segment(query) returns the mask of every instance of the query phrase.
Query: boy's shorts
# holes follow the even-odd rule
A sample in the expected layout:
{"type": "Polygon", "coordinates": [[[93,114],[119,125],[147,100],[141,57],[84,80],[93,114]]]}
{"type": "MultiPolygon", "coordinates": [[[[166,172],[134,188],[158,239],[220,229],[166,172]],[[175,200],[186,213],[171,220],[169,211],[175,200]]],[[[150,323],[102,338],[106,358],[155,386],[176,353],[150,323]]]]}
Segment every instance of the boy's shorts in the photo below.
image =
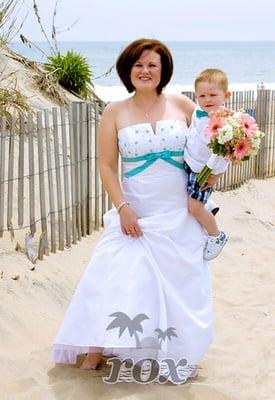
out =
{"type": "Polygon", "coordinates": [[[213,187],[205,189],[207,190],[202,191],[200,190],[200,186],[197,184],[196,179],[198,174],[192,171],[188,164],[184,161],[184,169],[186,172],[188,176],[187,192],[189,196],[190,197],[194,199],[202,202],[205,204],[208,200],[209,199],[212,192],[213,192],[213,187]]]}

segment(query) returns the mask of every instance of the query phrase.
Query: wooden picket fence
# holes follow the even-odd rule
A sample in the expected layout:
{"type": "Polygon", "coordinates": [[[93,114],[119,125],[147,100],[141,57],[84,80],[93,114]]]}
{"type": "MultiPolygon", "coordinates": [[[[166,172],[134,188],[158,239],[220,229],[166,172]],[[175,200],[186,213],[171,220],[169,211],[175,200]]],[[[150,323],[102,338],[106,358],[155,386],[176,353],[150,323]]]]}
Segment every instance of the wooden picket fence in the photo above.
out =
{"type": "MultiPolygon", "coordinates": [[[[105,105],[96,99],[93,103],[76,102],[67,108],[45,110],[25,116],[12,117],[9,130],[4,117],[0,122],[0,239],[6,230],[12,238],[20,238],[22,243],[22,234],[26,235],[26,250],[33,262],[35,252],[40,260],[46,255],[71,246],[103,225],[103,214],[113,206],[100,181],[98,159],[98,130],[100,115],[105,105]]],[[[259,153],[250,160],[238,166],[231,166],[216,185],[217,190],[226,190],[235,189],[251,178],[264,178],[275,176],[275,91],[261,89],[257,91],[234,92],[227,106],[233,109],[244,109],[255,117],[261,130],[266,134],[259,153]]],[[[188,92],[188,96],[194,100],[194,93],[188,92]]]]}
{"type": "Polygon", "coordinates": [[[29,232],[28,238],[34,238],[38,232],[39,237],[36,244],[30,244],[39,248],[34,249],[38,254],[38,258],[42,259],[44,254],[55,253],[57,249],[61,250],[74,244],[83,237],[92,233],[94,229],[98,230],[103,223],[103,216],[107,209],[112,206],[103,188],[99,177],[98,154],[97,148],[99,119],[104,104],[95,100],[93,103],[73,103],[68,109],[64,108],[40,111],[34,115],[30,113],[25,117],[20,114],[18,119],[12,117],[9,130],[6,129],[6,120],[2,117],[1,124],[0,149],[0,237],[3,237],[4,231],[9,231],[12,238],[21,231],[29,232]]]}

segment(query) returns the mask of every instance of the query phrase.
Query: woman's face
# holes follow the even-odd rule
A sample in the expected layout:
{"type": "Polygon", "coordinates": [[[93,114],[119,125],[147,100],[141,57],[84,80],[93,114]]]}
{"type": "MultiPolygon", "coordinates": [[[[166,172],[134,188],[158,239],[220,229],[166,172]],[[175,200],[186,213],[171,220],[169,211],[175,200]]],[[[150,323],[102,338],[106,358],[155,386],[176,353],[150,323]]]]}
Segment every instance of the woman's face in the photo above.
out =
{"type": "Polygon", "coordinates": [[[155,90],[159,84],[161,79],[161,59],[159,54],[153,51],[149,50],[144,50],[139,59],[133,64],[130,75],[131,81],[136,90],[145,91],[151,90],[155,90]]]}

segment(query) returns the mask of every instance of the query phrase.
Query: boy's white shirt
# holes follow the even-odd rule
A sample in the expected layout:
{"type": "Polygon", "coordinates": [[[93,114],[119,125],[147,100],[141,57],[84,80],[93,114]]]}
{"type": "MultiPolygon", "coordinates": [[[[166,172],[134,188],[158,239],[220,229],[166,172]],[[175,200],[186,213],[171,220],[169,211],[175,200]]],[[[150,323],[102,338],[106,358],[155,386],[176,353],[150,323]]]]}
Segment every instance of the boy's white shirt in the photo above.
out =
{"type": "Polygon", "coordinates": [[[229,163],[229,162],[220,156],[214,156],[212,151],[207,145],[211,140],[205,135],[204,130],[209,120],[209,117],[198,118],[196,115],[196,110],[201,110],[197,106],[193,113],[192,118],[187,137],[187,140],[184,152],[184,158],[186,162],[194,173],[199,173],[206,164],[212,169],[212,173],[217,174],[225,172],[229,163]],[[215,160],[213,164],[213,159],[215,160]]]}

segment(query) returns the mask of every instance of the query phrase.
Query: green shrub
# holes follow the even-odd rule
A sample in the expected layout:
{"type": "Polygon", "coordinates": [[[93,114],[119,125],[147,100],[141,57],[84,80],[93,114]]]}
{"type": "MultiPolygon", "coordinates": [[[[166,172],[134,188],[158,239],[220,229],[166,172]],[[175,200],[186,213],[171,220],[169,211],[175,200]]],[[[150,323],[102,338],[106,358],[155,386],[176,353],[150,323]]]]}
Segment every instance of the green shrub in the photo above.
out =
{"type": "Polygon", "coordinates": [[[89,92],[89,85],[92,85],[92,73],[90,67],[86,58],[79,54],[72,51],[68,51],[66,55],[62,55],[58,53],[48,57],[48,63],[45,64],[46,71],[52,73],[57,79],[60,84],[65,88],[87,99],[89,92]]]}

